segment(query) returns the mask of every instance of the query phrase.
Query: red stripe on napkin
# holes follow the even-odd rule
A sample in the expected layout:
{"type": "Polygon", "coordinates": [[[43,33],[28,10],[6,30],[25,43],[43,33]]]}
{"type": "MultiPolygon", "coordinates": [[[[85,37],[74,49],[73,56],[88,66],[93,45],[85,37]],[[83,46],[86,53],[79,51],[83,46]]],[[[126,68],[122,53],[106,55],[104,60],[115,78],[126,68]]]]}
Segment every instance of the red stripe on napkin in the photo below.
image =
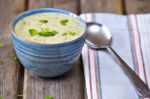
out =
{"type": "Polygon", "coordinates": [[[133,39],[132,43],[133,41],[133,47],[134,53],[133,53],[135,57],[136,67],[137,65],[137,69],[136,72],[137,70],[137,75],[139,75],[139,65],[138,61],[136,48],[135,45],[135,34],[133,30],[133,25],[131,19],[132,21],[131,17],[129,17],[129,21],[131,29],[132,41],[133,39]]]}
{"type": "Polygon", "coordinates": [[[90,85],[90,87],[91,99],[93,99],[93,96],[91,90],[92,92],[92,87],[91,83],[92,85],[91,76],[91,72],[90,63],[90,59],[89,48],[87,48],[88,52],[87,50],[88,59],[88,63],[89,73],[90,85]]]}
{"type": "Polygon", "coordinates": [[[139,35],[137,36],[139,36],[139,40],[140,50],[142,61],[144,71],[144,75],[146,83],[147,84],[148,84],[147,81],[147,77],[146,73],[144,60],[143,53],[141,46],[141,39],[139,30],[138,26],[137,17],[135,15],[136,25],[137,28],[136,28],[139,35]]]}

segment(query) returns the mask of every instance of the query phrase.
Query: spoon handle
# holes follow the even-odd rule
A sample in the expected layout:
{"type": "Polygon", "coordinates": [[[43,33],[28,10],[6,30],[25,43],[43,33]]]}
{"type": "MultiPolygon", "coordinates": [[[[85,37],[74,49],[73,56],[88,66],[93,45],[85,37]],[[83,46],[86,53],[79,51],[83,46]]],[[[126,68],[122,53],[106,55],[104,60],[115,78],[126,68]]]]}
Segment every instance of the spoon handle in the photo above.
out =
{"type": "Polygon", "coordinates": [[[122,65],[121,66],[124,71],[130,79],[131,81],[134,85],[139,95],[140,96],[146,98],[144,97],[149,97],[150,95],[150,91],[148,87],[136,74],[128,65],[114,50],[112,47],[109,47],[108,50],[112,52],[113,52],[113,53],[120,62],[122,65]]]}

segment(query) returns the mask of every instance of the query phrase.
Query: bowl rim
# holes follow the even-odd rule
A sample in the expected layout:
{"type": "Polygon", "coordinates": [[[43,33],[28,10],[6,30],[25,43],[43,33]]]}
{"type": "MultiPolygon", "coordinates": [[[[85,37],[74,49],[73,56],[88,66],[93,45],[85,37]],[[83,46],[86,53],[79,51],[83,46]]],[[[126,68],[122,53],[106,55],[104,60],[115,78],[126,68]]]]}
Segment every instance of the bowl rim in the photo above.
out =
{"type": "Polygon", "coordinates": [[[36,9],[28,10],[26,11],[21,13],[11,21],[10,26],[11,31],[11,35],[18,39],[20,41],[28,44],[39,45],[52,46],[63,45],[72,43],[77,41],[82,38],[86,38],[87,35],[86,30],[87,25],[86,27],[86,22],[78,15],[69,11],[60,9],[52,8],[40,8],[36,9]],[[73,40],[61,43],[52,44],[40,43],[29,41],[21,38],[15,34],[15,32],[14,28],[17,23],[22,19],[31,15],[38,14],[42,12],[38,12],[41,11],[46,11],[44,12],[41,13],[46,13],[49,11],[50,12],[52,11],[56,11],[56,13],[62,12],[62,14],[70,16],[76,19],[81,23],[82,23],[84,28],[82,29],[84,29],[81,36],[73,40]],[[18,22],[15,21],[19,20],[18,21],[18,22]],[[15,22],[15,26],[14,24],[15,22]],[[36,13],[33,13],[34,12],[36,13]]]}

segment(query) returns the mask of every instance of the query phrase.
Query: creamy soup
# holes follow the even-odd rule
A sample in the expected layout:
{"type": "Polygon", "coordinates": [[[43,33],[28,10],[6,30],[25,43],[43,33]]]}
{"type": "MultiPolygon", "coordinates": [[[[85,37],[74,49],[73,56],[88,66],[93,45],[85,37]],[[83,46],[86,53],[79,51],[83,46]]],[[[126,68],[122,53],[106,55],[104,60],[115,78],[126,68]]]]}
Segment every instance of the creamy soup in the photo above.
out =
{"type": "Polygon", "coordinates": [[[82,26],[81,25],[79,21],[70,16],[66,16],[62,14],[50,13],[42,13],[40,14],[35,14],[24,18],[17,23],[15,27],[15,34],[22,39],[27,40],[33,42],[45,44],[55,44],[62,43],[74,40],[78,38],[82,35],[84,31],[82,26]]]}

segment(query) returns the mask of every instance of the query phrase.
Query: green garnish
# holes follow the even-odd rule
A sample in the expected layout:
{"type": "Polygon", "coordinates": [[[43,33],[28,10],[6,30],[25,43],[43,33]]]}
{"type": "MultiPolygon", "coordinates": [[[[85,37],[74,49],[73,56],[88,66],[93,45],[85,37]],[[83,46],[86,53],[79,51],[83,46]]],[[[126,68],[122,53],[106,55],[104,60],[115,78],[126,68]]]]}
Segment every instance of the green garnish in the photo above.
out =
{"type": "Polygon", "coordinates": [[[51,96],[46,96],[45,99],[53,99],[53,97],[51,96]]]}
{"type": "Polygon", "coordinates": [[[78,33],[70,31],[62,34],[64,36],[68,35],[73,36],[77,34],[78,33]]]}
{"type": "Polygon", "coordinates": [[[54,30],[50,30],[49,28],[46,28],[44,29],[40,32],[39,33],[40,36],[48,37],[51,36],[56,36],[54,35],[58,34],[58,32],[54,30]]]}
{"type": "Polygon", "coordinates": [[[61,34],[64,36],[65,36],[68,34],[66,33],[61,34]]]}
{"type": "Polygon", "coordinates": [[[18,59],[16,55],[12,55],[12,57],[15,61],[16,60],[18,59]]]}
{"type": "Polygon", "coordinates": [[[18,94],[17,97],[23,97],[23,94],[18,94]]]}
{"type": "Polygon", "coordinates": [[[48,20],[39,20],[39,22],[44,23],[48,23],[48,20]]]}
{"type": "Polygon", "coordinates": [[[54,34],[50,32],[46,32],[43,31],[39,32],[40,37],[41,36],[48,37],[51,35],[53,36],[54,34]]]}
{"type": "Polygon", "coordinates": [[[49,28],[44,28],[43,31],[49,31],[51,29],[49,28]]]}
{"type": "MultiPolygon", "coordinates": [[[[3,65],[4,63],[0,58],[0,65],[3,65]]],[[[1,99],[1,98],[0,97],[0,99],[1,99]]]]}
{"type": "Polygon", "coordinates": [[[45,28],[39,32],[35,29],[29,29],[29,32],[31,36],[33,36],[37,35],[45,37],[54,36],[57,34],[58,34],[58,32],[54,30],[50,30],[49,28],[45,28]]]}
{"type": "Polygon", "coordinates": [[[0,48],[3,47],[3,43],[4,42],[0,41],[0,48]]]}
{"type": "Polygon", "coordinates": [[[58,32],[54,30],[50,31],[56,34],[58,34],[58,32]]]}
{"type": "Polygon", "coordinates": [[[0,98],[0,99],[4,99],[1,95],[0,98]]]}
{"type": "Polygon", "coordinates": [[[38,31],[35,29],[29,29],[29,32],[31,36],[34,36],[38,34],[38,31]]]}
{"type": "Polygon", "coordinates": [[[71,32],[73,31],[69,32],[69,35],[73,36],[77,34],[76,32],[71,32]]]}
{"type": "Polygon", "coordinates": [[[60,23],[61,25],[66,26],[69,21],[68,19],[63,19],[65,20],[61,20],[60,23]]]}

